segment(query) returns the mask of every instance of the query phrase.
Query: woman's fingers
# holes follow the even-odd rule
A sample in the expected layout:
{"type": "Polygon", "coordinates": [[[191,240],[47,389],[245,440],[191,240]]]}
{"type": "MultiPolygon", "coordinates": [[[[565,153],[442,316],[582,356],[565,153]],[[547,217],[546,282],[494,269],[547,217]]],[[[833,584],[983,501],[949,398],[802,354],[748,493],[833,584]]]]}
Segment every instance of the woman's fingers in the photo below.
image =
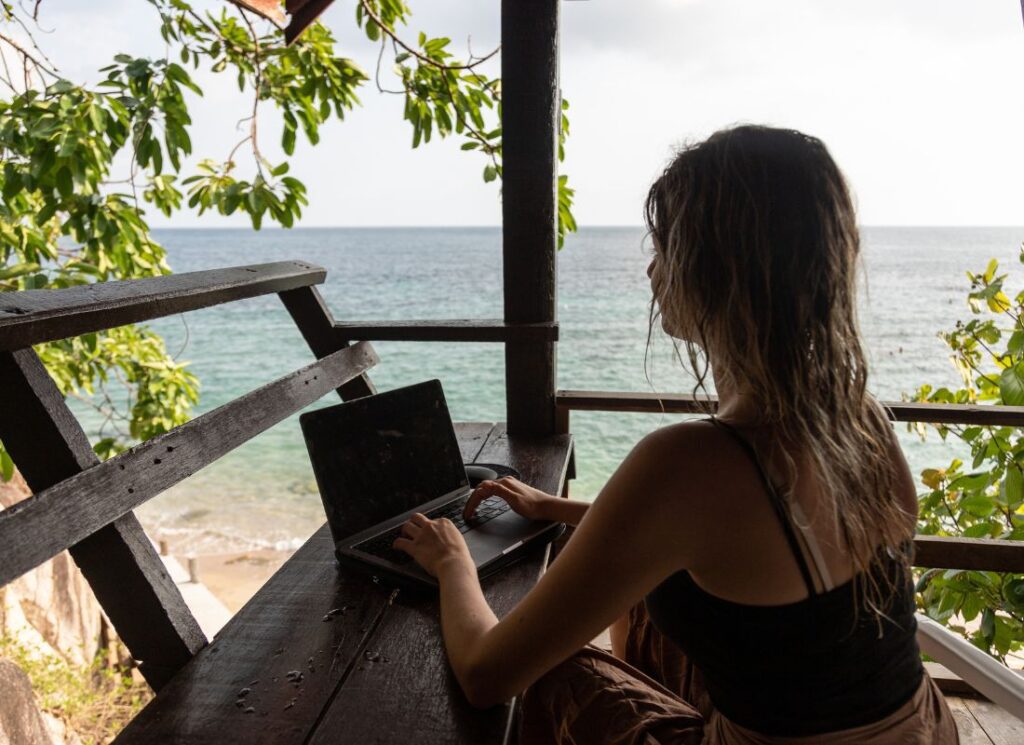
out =
{"type": "Polygon", "coordinates": [[[463,516],[468,519],[474,515],[479,504],[485,499],[491,496],[499,496],[507,501],[508,497],[514,495],[507,485],[499,481],[482,481],[472,493],[464,508],[463,516]]]}
{"type": "Polygon", "coordinates": [[[473,491],[468,499],[463,511],[463,517],[467,519],[473,515],[481,501],[490,495],[491,486],[494,482],[485,480],[480,483],[473,491]]]}
{"type": "Polygon", "coordinates": [[[411,554],[411,548],[413,544],[413,541],[404,537],[398,537],[392,544],[392,549],[400,550],[411,554]]]}

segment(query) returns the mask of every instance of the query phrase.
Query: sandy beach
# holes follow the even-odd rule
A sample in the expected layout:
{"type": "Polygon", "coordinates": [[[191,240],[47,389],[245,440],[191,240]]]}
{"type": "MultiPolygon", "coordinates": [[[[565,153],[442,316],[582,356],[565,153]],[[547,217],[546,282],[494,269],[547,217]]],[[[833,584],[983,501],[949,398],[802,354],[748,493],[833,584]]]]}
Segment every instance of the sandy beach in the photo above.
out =
{"type": "MultiPolygon", "coordinates": [[[[261,549],[243,552],[221,553],[196,556],[198,578],[228,609],[232,614],[236,613],[282,565],[294,552],[261,549]]],[[[184,567],[188,567],[188,556],[174,553],[173,548],[171,552],[184,567]]]]}

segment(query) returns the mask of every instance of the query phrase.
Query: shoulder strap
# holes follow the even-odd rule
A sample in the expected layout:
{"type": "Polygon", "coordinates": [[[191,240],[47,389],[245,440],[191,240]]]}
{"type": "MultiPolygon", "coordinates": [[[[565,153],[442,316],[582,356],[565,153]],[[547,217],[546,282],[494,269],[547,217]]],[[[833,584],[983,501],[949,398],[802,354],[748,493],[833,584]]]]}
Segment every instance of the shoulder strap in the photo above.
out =
{"type": "Polygon", "coordinates": [[[795,532],[786,506],[769,477],[756,451],[748,440],[732,426],[712,416],[710,421],[724,431],[730,434],[748,455],[754,464],[760,476],[773,508],[776,513],[801,575],[808,589],[809,595],[814,596],[818,594],[809,568],[801,546],[795,532]]]}

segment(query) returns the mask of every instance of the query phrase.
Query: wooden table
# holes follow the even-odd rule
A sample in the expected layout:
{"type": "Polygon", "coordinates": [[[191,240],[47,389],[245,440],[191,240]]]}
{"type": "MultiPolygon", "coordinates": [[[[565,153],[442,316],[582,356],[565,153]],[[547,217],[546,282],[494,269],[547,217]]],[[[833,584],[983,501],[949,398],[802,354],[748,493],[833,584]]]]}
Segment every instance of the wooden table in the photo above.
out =
{"type": "MultiPolygon", "coordinates": [[[[443,651],[437,599],[414,601],[336,563],[326,524],[284,565],[214,639],[191,660],[117,738],[116,743],[308,743],[316,745],[331,743],[469,743],[482,745],[507,742],[512,716],[512,703],[479,712],[468,705],[452,674],[443,651]]],[[[501,424],[465,423],[456,425],[464,461],[508,464],[520,471],[525,481],[551,494],[561,494],[572,449],[571,435],[530,438],[508,436],[501,424]]],[[[500,618],[537,582],[547,563],[546,546],[483,582],[486,597],[500,618]]]]}

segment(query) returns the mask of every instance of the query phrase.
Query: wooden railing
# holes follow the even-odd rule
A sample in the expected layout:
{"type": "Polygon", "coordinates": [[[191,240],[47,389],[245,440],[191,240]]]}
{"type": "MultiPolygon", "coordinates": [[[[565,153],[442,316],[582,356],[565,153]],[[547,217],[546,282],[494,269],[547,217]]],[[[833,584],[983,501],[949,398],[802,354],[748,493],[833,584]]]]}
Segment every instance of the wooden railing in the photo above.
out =
{"type": "MultiPolygon", "coordinates": [[[[1024,542],[990,539],[930,536],[917,536],[915,540],[915,565],[922,567],[966,569],[1006,572],[1024,572],[1024,542]]],[[[661,394],[634,392],[559,390],[556,394],[556,419],[560,432],[569,432],[571,411],[590,411],[692,414],[714,411],[718,401],[713,397],[700,397],[684,394],[661,394]]],[[[893,421],[1024,427],[1024,406],[987,406],[910,403],[902,402],[883,402],[893,421]]]]}
{"type": "Polygon", "coordinates": [[[377,359],[368,342],[350,346],[333,334],[334,321],[314,285],[324,280],[325,270],[301,261],[266,264],[47,290],[0,293],[0,439],[34,494],[0,513],[0,587],[67,548],[149,683],[157,690],[207,642],[132,510],[206,465],[334,389],[347,399],[374,392],[365,372],[377,359]],[[268,293],[278,293],[319,360],[102,463],[31,345],[268,293]]]}

